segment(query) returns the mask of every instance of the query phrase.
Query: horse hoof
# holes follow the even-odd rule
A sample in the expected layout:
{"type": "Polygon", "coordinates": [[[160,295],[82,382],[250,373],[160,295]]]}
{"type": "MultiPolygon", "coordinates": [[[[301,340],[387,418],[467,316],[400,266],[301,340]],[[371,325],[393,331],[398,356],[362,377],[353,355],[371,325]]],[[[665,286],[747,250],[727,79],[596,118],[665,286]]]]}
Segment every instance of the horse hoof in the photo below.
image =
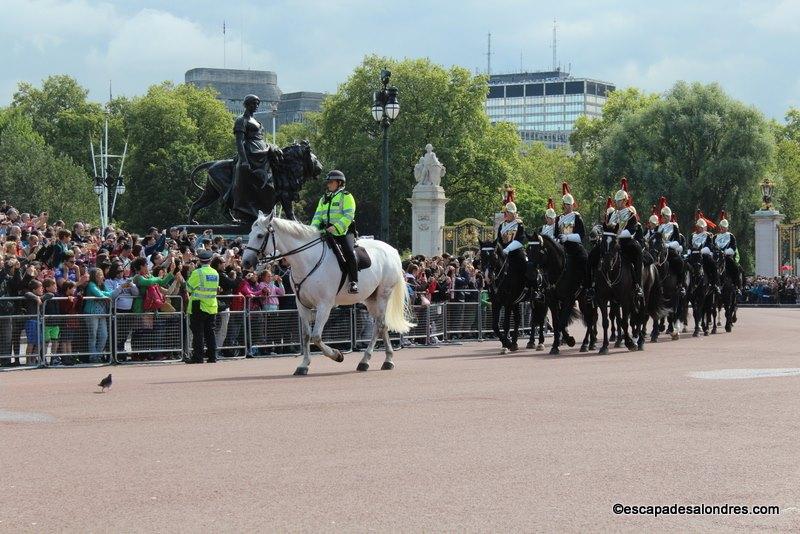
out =
{"type": "Polygon", "coordinates": [[[536,345],[536,350],[539,351],[543,351],[545,347],[544,346],[543,344],[540,344],[536,345]]]}
{"type": "Polygon", "coordinates": [[[526,344],[526,348],[529,349],[534,349],[536,346],[535,342],[529,342],[526,344]]]}
{"type": "Polygon", "coordinates": [[[508,348],[504,347],[501,350],[500,354],[503,355],[504,355],[508,353],[508,348]]]}
{"type": "Polygon", "coordinates": [[[382,365],[381,370],[392,370],[394,369],[394,365],[393,362],[389,361],[384,361],[384,363],[382,365]]]}
{"type": "Polygon", "coordinates": [[[359,372],[366,372],[369,368],[369,364],[365,362],[360,362],[358,365],[356,370],[359,372]]]}
{"type": "Polygon", "coordinates": [[[566,343],[568,347],[574,347],[576,343],[574,337],[570,336],[566,336],[564,339],[565,345],[566,343]]]}
{"type": "Polygon", "coordinates": [[[344,360],[344,356],[340,350],[336,349],[334,349],[334,355],[333,360],[341,364],[344,360]]]}
{"type": "Polygon", "coordinates": [[[645,349],[645,348],[644,344],[638,344],[636,350],[639,351],[644,351],[645,349]]]}
{"type": "Polygon", "coordinates": [[[673,332],[671,335],[671,339],[674,341],[679,339],[680,335],[676,332],[673,332]]]}
{"type": "Polygon", "coordinates": [[[733,330],[732,329],[731,325],[726,325],[725,327],[725,331],[729,333],[733,330]]]}
{"type": "Polygon", "coordinates": [[[614,343],[614,347],[616,348],[620,348],[622,345],[622,340],[619,340],[619,339],[614,343]]]}
{"type": "Polygon", "coordinates": [[[560,354],[560,352],[559,348],[553,346],[549,352],[550,355],[556,355],[560,354]]]}
{"type": "Polygon", "coordinates": [[[606,346],[604,346],[599,349],[598,354],[603,355],[605,355],[609,353],[609,348],[606,346]]]}
{"type": "Polygon", "coordinates": [[[508,349],[510,352],[514,352],[519,350],[518,344],[515,342],[511,344],[510,344],[508,348],[508,349]]]}
{"type": "Polygon", "coordinates": [[[609,338],[609,341],[616,341],[616,334],[614,334],[612,333],[609,338]]]}
{"type": "Polygon", "coordinates": [[[650,341],[652,343],[658,343],[658,335],[652,335],[650,341]]]}
{"type": "Polygon", "coordinates": [[[633,344],[626,344],[626,348],[631,352],[634,352],[638,350],[638,349],[637,345],[633,344]]]}
{"type": "Polygon", "coordinates": [[[304,376],[308,374],[308,368],[306,367],[298,367],[294,373],[294,376],[304,376]]]}
{"type": "Polygon", "coordinates": [[[596,350],[596,343],[590,343],[588,348],[589,348],[590,351],[592,351],[596,350]]]}
{"type": "Polygon", "coordinates": [[[582,344],[579,350],[579,352],[584,353],[588,351],[588,349],[587,345],[583,344],[582,344]]]}
{"type": "Polygon", "coordinates": [[[718,328],[714,327],[711,332],[711,334],[717,334],[717,329],[718,328]]]}
{"type": "Polygon", "coordinates": [[[692,337],[699,337],[699,333],[700,332],[697,331],[693,332],[692,337]]]}
{"type": "Polygon", "coordinates": [[[708,331],[704,331],[703,333],[704,337],[708,336],[709,334],[709,332],[708,331]]]}

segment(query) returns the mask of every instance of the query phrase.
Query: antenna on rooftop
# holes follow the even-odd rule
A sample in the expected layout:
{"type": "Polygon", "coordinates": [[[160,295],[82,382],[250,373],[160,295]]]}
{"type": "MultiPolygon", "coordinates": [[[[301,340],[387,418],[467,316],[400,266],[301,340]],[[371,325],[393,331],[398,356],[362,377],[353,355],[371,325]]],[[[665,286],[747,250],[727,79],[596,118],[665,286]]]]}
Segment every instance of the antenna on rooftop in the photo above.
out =
{"type": "Polygon", "coordinates": [[[552,48],[552,67],[553,71],[558,70],[557,55],[557,26],[556,19],[554,19],[553,22],[552,48]]]}
{"type": "Polygon", "coordinates": [[[487,60],[487,75],[491,76],[491,58],[492,54],[491,47],[491,32],[489,32],[487,38],[487,54],[486,52],[487,60]]]}

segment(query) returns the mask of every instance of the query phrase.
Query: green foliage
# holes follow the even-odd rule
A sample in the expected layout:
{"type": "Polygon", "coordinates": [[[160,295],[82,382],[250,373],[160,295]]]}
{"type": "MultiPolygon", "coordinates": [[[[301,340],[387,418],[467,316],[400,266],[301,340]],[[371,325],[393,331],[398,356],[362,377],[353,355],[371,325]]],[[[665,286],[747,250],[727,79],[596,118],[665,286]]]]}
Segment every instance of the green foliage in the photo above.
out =
{"type": "MultiPolygon", "coordinates": [[[[174,86],[168,82],[150,88],[144,96],[133,99],[126,114],[126,132],[129,137],[130,163],[125,174],[129,176],[127,190],[120,207],[120,215],[136,230],[143,230],[150,226],[167,226],[186,222],[189,204],[200,193],[189,185],[189,174],[194,167],[204,161],[230,157],[234,151],[232,130],[233,118],[211,90],[185,85],[174,86]]],[[[223,221],[222,214],[218,213],[216,220],[223,221]]],[[[213,220],[212,213],[206,213],[205,217],[213,220]]],[[[206,177],[201,174],[199,182],[206,177]]]]}
{"type": "Polygon", "coordinates": [[[752,222],[749,215],[757,206],[758,186],[771,160],[774,145],[768,124],[759,112],[732,99],[717,85],[689,84],[680,81],[662,98],[634,99],[633,111],[615,115],[598,142],[591,136],[576,136],[575,144],[586,161],[585,181],[598,190],[610,193],[617,189],[620,177],[627,176],[639,210],[645,214],[660,195],[666,194],[686,233],[691,228],[695,209],[702,209],[708,217],[716,218],[722,208],[730,212],[731,228],[737,235],[745,266],[752,264],[752,222]]]}
{"type": "Polygon", "coordinates": [[[57,153],[51,146],[47,145],[28,117],[14,109],[0,110],[0,190],[5,200],[22,210],[33,212],[49,211],[53,220],[60,218],[66,221],[79,221],[96,222],[98,217],[97,199],[92,190],[92,183],[81,168],[73,163],[69,157],[57,153]]]}
{"type": "Polygon", "coordinates": [[[526,147],[523,151],[519,175],[510,182],[515,187],[518,210],[523,215],[527,226],[538,227],[544,224],[544,212],[546,208],[548,197],[553,198],[556,207],[560,209],[561,185],[563,181],[570,181],[575,173],[575,161],[565,149],[551,150],[541,143],[535,143],[526,147]]]}
{"type": "Polygon", "coordinates": [[[787,221],[795,221],[800,219],[800,110],[792,107],[786,115],[786,124],[782,126],[775,125],[774,129],[776,140],[775,160],[772,174],[776,183],[776,205],[781,212],[786,215],[787,221]]]}
{"type": "MultiPolygon", "coordinates": [[[[466,216],[488,218],[498,207],[498,187],[515,176],[518,170],[520,141],[512,126],[505,124],[491,126],[483,108],[488,88],[485,77],[472,75],[468,70],[458,67],[446,69],[425,59],[399,61],[370,55],[354,71],[335,93],[325,99],[321,113],[311,123],[312,143],[326,169],[338,168],[348,176],[348,189],[355,194],[358,204],[358,225],[362,234],[379,232],[382,167],[382,127],[371,117],[372,95],[378,87],[379,71],[385,67],[392,71],[392,84],[398,87],[401,112],[389,129],[390,157],[390,241],[400,248],[410,244],[410,204],[406,201],[415,183],[413,169],[422,154],[426,143],[431,143],[447,171],[442,184],[451,200],[448,204],[448,220],[457,220],[466,216]]],[[[322,190],[320,184],[308,184],[305,195],[318,196],[322,190]]]]}

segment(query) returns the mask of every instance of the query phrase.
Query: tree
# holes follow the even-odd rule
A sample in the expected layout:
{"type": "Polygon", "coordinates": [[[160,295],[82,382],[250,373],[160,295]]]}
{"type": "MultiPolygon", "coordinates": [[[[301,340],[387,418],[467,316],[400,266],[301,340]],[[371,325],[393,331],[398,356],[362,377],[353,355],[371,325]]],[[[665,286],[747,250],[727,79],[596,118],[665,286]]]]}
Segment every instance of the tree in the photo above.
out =
{"type": "Polygon", "coordinates": [[[575,159],[564,149],[548,149],[543,143],[535,143],[528,146],[523,150],[519,175],[510,182],[515,186],[518,210],[524,217],[527,226],[538,228],[543,223],[548,197],[553,198],[556,208],[560,208],[561,190],[562,181],[570,181],[575,172],[575,159]]]}
{"type": "Polygon", "coordinates": [[[45,142],[28,117],[12,108],[0,109],[0,189],[3,193],[3,199],[23,210],[34,212],[48,211],[53,219],[59,218],[68,221],[98,222],[98,208],[97,199],[92,190],[92,182],[81,167],[75,165],[69,157],[59,154],[45,142]]]}
{"type": "MultiPolygon", "coordinates": [[[[75,79],[67,75],[55,75],[44,79],[40,89],[27,82],[20,83],[13,97],[12,106],[25,116],[29,118],[35,131],[39,133],[47,144],[51,146],[59,153],[69,157],[88,172],[92,171],[89,143],[92,138],[95,143],[95,150],[98,150],[97,142],[104,125],[105,112],[102,105],[87,100],[88,90],[79,85],[75,79]]],[[[115,113],[110,121],[110,136],[113,150],[121,150],[124,141],[121,137],[122,118],[115,113]]],[[[108,109],[120,109],[122,98],[116,106],[108,109]]]]}
{"type": "Polygon", "coordinates": [[[772,172],[776,182],[776,204],[780,211],[786,215],[787,221],[794,221],[800,219],[800,110],[792,108],[786,113],[786,124],[782,126],[775,124],[774,128],[776,143],[774,166],[772,172]]]}
{"type": "MultiPolygon", "coordinates": [[[[382,128],[371,117],[372,92],[378,88],[379,72],[383,67],[392,71],[392,83],[398,87],[401,112],[389,129],[390,157],[390,242],[402,249],[410,244],[410,205],[406,200],[415,184],[413,170],[427,143],[431,143],[439,159],[448,169],[442,183],[449,196],[448,219],[455,220],[468,216],[488,217],[499,207],[498,187],[518,174],[520,141],[512,125],[505,124],[491,125],[484,110],[484,104],[488,89],[486,77],[472,75],[468,70],[458,67],[446,69],[425,59],[399,61],[369,55],[336,92],[325,99],[320,113],[311,123],[312,144],[327,170],[338,167],[348,177],[348,189],[355,194],[358,205],[358,224],[360,233],[373,234],[379,231],[382,166],[382,128]]],[[[308,183],[304,194],[315,198],[321,191],[321,185],[308,183]]]]}
{"type": "MultiPolygon", "coordinates": [[[[129,223],[133,229],[141,231],[150,226],[167,226],[185,223],[191,201],[198,193],[189,183],[189,174],[194,167],[204,161],[229,157],[234,151],[232,130],[233,118],[216,96],[214,90],[197,88],[190,85],[174,85],[166,82],[160,85],[152,86],[144,96],[133,99],[128,109],[125,124],[129,142],[130,163],[126,164],[128,180],[127,192],[122,198],[120,209],[121,218],[129,223]]],[[[217,221],[224,221],[221,212],[216,217],[217,221]]]]}
{"type": "Polygon", "coordinates": [[[767,121],[758,111],[730,98],[718,85],[678,82],[664,97],[626,116],[610,128],[598,152],[597,171],[604,190],[611,191],[616,188],[620,177],[627,176],[639,208],[643,213],[661,195],[666,194],[685,231],[692,229],[694,209],[701,208],[708,217],[716,218],[723,208],[730,214],[731,230],[736,232],[745,267],[752,264],[752,222],[749,215],[757,205],[758,185],[770,163],[774,144],[767,121]]]}

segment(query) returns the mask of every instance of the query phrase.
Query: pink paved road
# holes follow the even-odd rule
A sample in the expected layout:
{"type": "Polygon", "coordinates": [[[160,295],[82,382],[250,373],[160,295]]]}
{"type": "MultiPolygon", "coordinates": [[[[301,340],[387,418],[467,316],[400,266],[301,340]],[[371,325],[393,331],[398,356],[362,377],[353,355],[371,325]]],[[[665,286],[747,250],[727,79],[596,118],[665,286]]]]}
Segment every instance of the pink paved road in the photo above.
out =
{"type": "Polygon", "coordinates": [[[51,369],[0,374],[0,417],[42,415],[35,422],[0,422],[0,476],[3,480],[0,531],[52,532],[155,531],[161,532],[276,531],[632,531],[800,531],[799,376],[709,381],[690,377],[688,373],[723,369],[800,367],[797,332],[800,310],[743,310],[734,333],[648,345],[645,352],[614,351],[606,357],[568,351],[556,358],[528,350],[501,358],[494,342],[397,352],[397,369],[356,374],[357,355],[348,355],[344,364],[316,357],[308,377],[291,377],[298,359],[236,361],[202,366],[162,365],[113,368],[115,385],[109,393],[96,395],[94,387],[106,369],[51,369]],[[612,505],[720,504],[780,506],[780,515],[633,517],[612,513],[612,505]]]}

